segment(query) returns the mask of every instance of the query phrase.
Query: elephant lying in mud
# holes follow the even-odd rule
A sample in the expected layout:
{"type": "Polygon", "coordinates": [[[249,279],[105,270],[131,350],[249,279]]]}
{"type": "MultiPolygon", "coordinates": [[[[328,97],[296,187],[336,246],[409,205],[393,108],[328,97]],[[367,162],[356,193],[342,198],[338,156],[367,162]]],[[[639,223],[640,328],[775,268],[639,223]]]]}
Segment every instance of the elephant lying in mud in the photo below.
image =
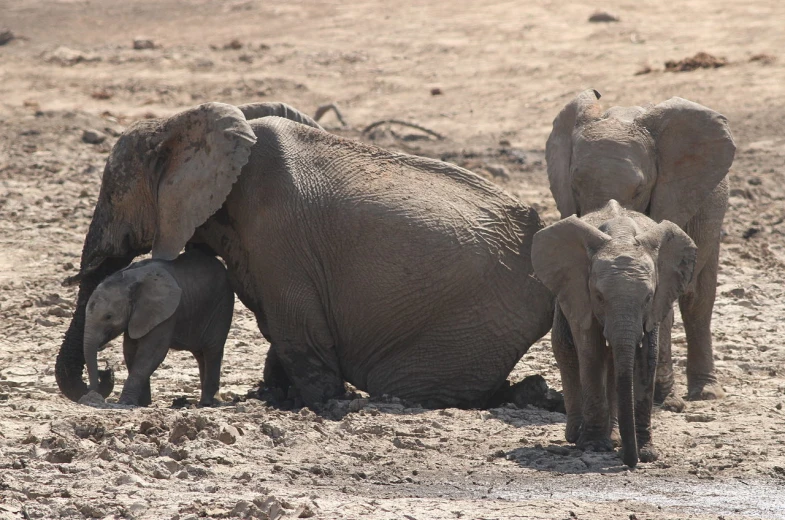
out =
{"type": "MultiPolygon", "coordinates": [[[[687,376],[689,399],[715,399],[725,395],[715,375],[711,333],[711,318],[716,290],[721,226],[728,203],[727,173],[735,155],[735,145],[725,117],[704,106],[676,97],[657,105],[644,107],[613,107],[604,112],[598,102],[600,95],[596,90],[586,90],[565,106],[555,119],[545,148],[550,187],[563,219],[576,213],[579,217],[604,206],[609,200],[614,199],[627,209],[642,212],[658,222],[666,219],[676,224],[690,236],[699,249],[693,281],[679,300],[688,344],[687,376]]],[[[684,402],[672,393],[674,379],[669,339],[661,350],[657,377],[656,402],[664,402],[673,409],[683,409],[684,402]]],[[[672,313],[665,321],[673,322],[672,313]]]]}
{"type": "Polygon", "coordinates": [[[696,255],[696,244],[677,226],[668,220],[657,224],[643,214],[623,209],[614,199],[603,208],[582,217],[571,216],[543,229],[534,236],[532,259],[536,274],[556,295],[557,303],[551,338],[554,353],[560,370],[567,414],[566,439],[581,448],[602,451],[612,451],[611,434],[617,417],[625,465],[635,466],[639,459],[645,462],[656,460],[657,453],[651,442],[651,413],[660,336],[670,335],[671,322],[663,322],[672,311],[672,304],[685,290],[692,277],[696,255]]]}
{"type": "Polygon", "coordinates": [[[430,406],[480,406],[497,389],[528,348],[551,328],[554,296],[533,276],[530,255],[532,236],[543,226],[536,212],[467,170],[440,161],[390,152],[329,134],[294,109],[271,110],[208,103],[164,119],[136,122],[119,139],[108,157],[98,201],[82,252],[77,308],[58,355],[56,374],[60,389],[73,400],[84,394],[82,340],[84,306],[98,282],[150,249],[154,258],[173,259],[189,241],[213,252],[225,260],[233,288],[243,303],[255,313],[261,331],[271,344],[263,372],[267,386],[295,386],[306,404],[314,406],[344,392],[344,380],[374,395],[391,394],[430,406]],[[287,116],[246,119],[273,112],[287,116]]]}
{"type": "Polygon", "coordinates": [[[84,342],[84,353],[91,390],[100,391],[97,364],[97,353],[100,348],[123,333],[123,352],[129,374],[118,403],[148,406],[151,402],[150,377],[165,358],[170,349],[191,351],[198,363],[201,386],[200,406],[212,405],[220,384],[220,373],[224,347],[233,316],[234,296],[224,266],[216,258],[193,249],[181,255],[173,261],[155,260],[142,260],[106,278],[91,295],[86,307],[84,342]]]}

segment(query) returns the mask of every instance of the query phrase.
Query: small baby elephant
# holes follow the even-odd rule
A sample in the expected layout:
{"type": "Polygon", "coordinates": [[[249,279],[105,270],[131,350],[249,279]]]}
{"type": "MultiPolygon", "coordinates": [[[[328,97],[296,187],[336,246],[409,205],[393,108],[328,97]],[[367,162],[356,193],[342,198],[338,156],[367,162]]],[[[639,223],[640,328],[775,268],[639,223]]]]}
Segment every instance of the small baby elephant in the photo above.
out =
{"type": "Polygon", "coordinates": [[[113,339],[124,332],[123,349],[128,376],[119,399],[120,403],[146,406],[151,403],[150,376],[164,360],[170,348],[191,351],[198,362],[201,385],[201,396],[199,404],[203,406],[214,404],[214,397],[219,387],[221,365],[224,346],[232,320],[234,299],[225,268],[220,261],[194,249],[181,255],[173,261],[145,260],[133,264],[109,277],[100,284],[87,303],[83,349],[88,371],[90,390],[98,390],[97,352],[113,339]]]}
{"type": "Polygon", "coordinates": [[[535,234],[532,249],[533,266],[536,274],[558,298],[552,332],[552,347],[561,373],[567,417],[566,439],[585,450],[612,451],[611,437],[617,417],[625,465],[634,467],[639,459],[645,462],[656,460],[658,455],[651,442],[651,416],[657,358],[660,346],[670,342],[670,321],[666,320],[676,299],[683,293],[691,279],[695,265],[696,247],[688,235],[672,222],[664,221],[658,224],[643,214],[623,209],[614,199],[601,209],[579,218],[574,215],[547,227],[535,234]]]}

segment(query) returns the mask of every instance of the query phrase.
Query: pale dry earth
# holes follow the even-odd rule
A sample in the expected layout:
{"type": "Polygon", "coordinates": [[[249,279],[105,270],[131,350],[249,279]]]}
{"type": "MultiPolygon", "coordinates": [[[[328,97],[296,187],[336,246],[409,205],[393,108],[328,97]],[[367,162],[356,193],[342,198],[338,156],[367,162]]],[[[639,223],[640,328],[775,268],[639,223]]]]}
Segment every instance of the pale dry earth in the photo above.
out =
{"type": "MultiPolygon", "coordinates": [[[[0,518],[157,518],[240,517],[416,519],[458,518],[649,519],[674,518],[785,518],[785,351],[781,344],[785,306],[785,66],[785,5],[778,1],[603,2],[483,1],[362,2],[161,0],[157,1],[0,0],[0,23],[18,36],[0,49],[0,518]],[[172,353],[153,378],[154,404],[150,409],[97,409],[69,402],[57,392],[53,363],[75,301],[75,290],[59,283],[75,272],[107,153],[123,128],[136,118],[166,115],[201,102],[283,101],[311,113],[322,103],[337,102],[350,126],[342,129],[331,114],[322,119],[328,129],[358,139],[363,126],[386,117],[416,122],[448,136],[444,141],[417,139],[418,131],[399,127],[374,134],[380,145],[457,162],[489,178],[539,211],[546,223],[558,218],[543,168],[544,145],[553,117],[579,90],[597,88],[607,104],[646,104],[678,95],[714,108],[728,116],[739,148],[730,174],[732,195],[724,231],[714,333],[718,372],[728,395],[722,401],[690,403],[684,414],[657,411],[653,422],[662,460],[630,471],[612,454],[581,453],[563,441],[564,415],[507,405],[489,410],[425,410],[394,399],[335,401],[321,417],[308,410],[277,410],[244,396],[258,385],[267,348],[249,311],[238,306],[224,361],[222,395],[227,405],[213,409],[172,409],[174,399],[198,396],[196,363],[186,354],[172,353]],[[664,72],[664,63],[701,52],[728,59],[726,67],[676,73],[664,72]],[[619,16],[618,23],[587,23],[597,7],[619,16]],[[106,137],[102,144],[83,143],[83,130],[93,128],[106,137]],[[156,49],[133,50],[131,40],[141,35],[154,41],[156,49]]],[[[546,336],[531,349],[509,377],[514,382],[540,372],[554,388],[561,387],[546,336]]],[[[684,391],[686,343],[679,323],[674,333],[678,383],[684,391]]],[[[118,391],[126,375],[117,341],[102,356],[116,370],[118,391]]]]}

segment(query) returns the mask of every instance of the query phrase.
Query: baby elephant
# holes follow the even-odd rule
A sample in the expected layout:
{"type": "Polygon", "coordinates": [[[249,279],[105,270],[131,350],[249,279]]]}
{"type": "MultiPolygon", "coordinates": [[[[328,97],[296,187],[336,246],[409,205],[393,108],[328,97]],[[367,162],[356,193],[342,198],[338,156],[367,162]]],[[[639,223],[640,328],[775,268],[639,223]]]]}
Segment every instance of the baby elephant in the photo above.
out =
{"type": "Polygon", "coordinates": [[[656,460],[658,455],[651,442],[651,416],[657,358],[660,345],[670,341],[669,322],[662,323],[691,279],[696,260],[696,246],[684,231],[668,220],[659,224],[642,214],[624,209],[613,199],[604,208],[579,218],[573,215],[541,230],[533,238],[532,257],[535,273],[558,298],[552,332],[552,347],[561,373],[567,417],[566,439],[584,450],[612,451],[611,436],[618,418],[624,464],[634,468],[639,459],[645,462],[656,460]]]}
{"type": "Polygon", "coordinates": [[[109,277],[99,285],[88,301],[83,346],[91,390],[98,390],[97,351],[124,332],[123,349],[128,374],[119,403],[145,406],[151,404],[150,377],[165,358],[169,349],[191,351],[198,362],[201,385],[200,405],[212,405],[218,388],[223,351],[233,314],[234,296],[223,264],[215,258],[195,250],[184,253],[173,261],[151,260],[140,261],[109,277]]]}

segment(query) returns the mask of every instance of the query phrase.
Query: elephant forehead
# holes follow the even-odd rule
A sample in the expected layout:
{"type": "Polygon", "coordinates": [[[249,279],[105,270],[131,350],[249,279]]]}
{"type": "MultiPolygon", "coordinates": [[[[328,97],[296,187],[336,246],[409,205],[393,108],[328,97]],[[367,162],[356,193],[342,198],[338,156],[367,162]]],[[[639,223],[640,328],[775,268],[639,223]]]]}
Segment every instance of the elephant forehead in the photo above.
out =
{"type": "Polygon", "coordinates": [[[641,246],[632,246],[625,244],[623,248],[606,248],[611,250],[598,253],[592,263],[592,273],[598,285],[609,283],[620,277],[626,279],[647,281],[651,279],[655,271],[655,266],[651,257],[643,251],[641,246]]]}

